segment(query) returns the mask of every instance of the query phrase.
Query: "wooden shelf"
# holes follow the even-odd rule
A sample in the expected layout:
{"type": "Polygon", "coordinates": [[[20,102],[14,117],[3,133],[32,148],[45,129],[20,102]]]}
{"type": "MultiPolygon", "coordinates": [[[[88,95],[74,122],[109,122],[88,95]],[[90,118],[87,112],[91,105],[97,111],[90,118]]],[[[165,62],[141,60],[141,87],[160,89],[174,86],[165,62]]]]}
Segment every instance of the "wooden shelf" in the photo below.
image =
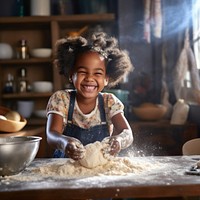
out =
{"type": "Polygon", "coordinates": [[[43,93],[27,92],[25,93],[17,93],[7,94],[3,94],[2,97],[4,99],[19,99],[21,98],[26,99],[35,98],[50,97],[52,94],[52,92],[43,93]]]}
{"type": "Polygon", "coordinates": [[[11,24],[15,23],[19,25],[20,24],[25,24],[30,23],[32,24],[37,23],[39,24],[48,23],[52,21],[62,22],[67,23],[76,22],[80,23],[87,22],[101,22],[106,21],[104,22],[114,21],[115,19],[115,15],[112,13],[105,13],[103,14],[82,14],[72,15],[68,15],[62,16],[64,15],[52,16],[35,16],[17,17],[0,17],[0,24],[8,26],[11,24]]]}
{"type": "Polygon", "coordinates": [[[51,58],[32,58],[28,59],[8,59],[0,60],[0,65],[3,64],[9,65],[18,64],[16,65],[21,64],[29,64],[44,63],[50,63],[54,60],[51,58]]]}
{"type": "Polygon", "coordinates": [[[107,13],[109,14],[86,14],[76,15],[56,16],[37,16],[17,17],[0,17],[0,30],[6,30],[4,29],[11,30],[17,30],[25,28],[28,30],[28,29],[32,29],[49,30],[54,24],[55,23],[62,27],[70,28],[74,27],[79,27],[86,24],[113,23],[115,19],[115,15],[111,13],[107,13]]]}

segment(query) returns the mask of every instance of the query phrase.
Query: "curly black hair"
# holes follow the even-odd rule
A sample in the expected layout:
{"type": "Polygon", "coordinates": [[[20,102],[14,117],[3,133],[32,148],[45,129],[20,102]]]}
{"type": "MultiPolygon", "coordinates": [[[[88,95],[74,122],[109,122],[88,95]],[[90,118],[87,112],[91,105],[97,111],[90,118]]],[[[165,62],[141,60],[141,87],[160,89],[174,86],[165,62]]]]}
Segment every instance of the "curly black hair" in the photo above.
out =
{"type": "Polygon", "coordinates": [[[105,57],[106,65],[106,73],[109,78],[109,82],[107,87],[113,87],[120,83],[126,75],[134,69],[127,51],[125,50],[120,50],[119,48],[117,39],[113,37],[109,37],[106,33],[103,32],[93,33],[90,39],[86,39],[80,36],[78,37],[70,37],[61,39],[57,41],[56,46],[56,63],[59,68],[59,73],[65,75],[63,76],[69,77],[71,71],[74,65],[76,59],[79,54],[89,51],[95,51],[105,57]]]}

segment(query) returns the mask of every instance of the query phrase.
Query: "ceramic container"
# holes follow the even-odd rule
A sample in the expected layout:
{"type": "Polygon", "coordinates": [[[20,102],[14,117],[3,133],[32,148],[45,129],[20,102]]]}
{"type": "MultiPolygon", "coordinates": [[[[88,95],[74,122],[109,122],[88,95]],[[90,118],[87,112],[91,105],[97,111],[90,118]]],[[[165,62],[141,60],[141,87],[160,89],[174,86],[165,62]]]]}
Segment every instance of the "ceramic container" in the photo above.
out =
{"type": "Polygon", "coordinates": [[[28,100],[26,101],[17,101],[17,110],[22,116],[26,118],[30,118],[33,112],[34,108],[34,102],[32,101],[28,101],[28,100]]]}
{"type": "Polygon", "coordinates": [[[50,9],[51,11],[50,4],[51,3],[50,0],[31,0],[31,4],[29,5],[31,5],[30,9],[32,17],[33,16],[49,16],[50,14],[50,9]]]}
{"type": "Polygon", "coordinates": [[[10,44],[6,43],[0,43],[0,59],[11,59],[13,56],[13,50],[10,44]]]}
{"type": "MultiPolygon", "coordinates": [[[[0,119],[0,132],[15,132],[19,131],[27,124],[27,120],[21,116],[20,121],[16,121],[7,119],[0,119]]],[[[2,106],[0,106],[0,116],[6,116],[7,113],[11,111],[10,109],[2,106]]]]}
{"type": "Polygon", "coordinates": [[[33,92],[42,92],[40,93],[47,92],[52,92],[53,88],[53,83],[49,81],[36,81],[32,83],[32,86],[33,92]]]}
{"type": "Polygon", "coordinates": [[[154,121],[159,120],[163,118],[167,110],[167,109],[164,105],[158,104],[148,103],[144,103],[142,104],[138,107],[133,107],[133,111],[134,115],[136,115],[139,119],[147,121],[154,121]]]}
{"type": "Polygon", "coordinates": [[[48,48],[38,48],[30,50],[30,54],[32,57],[39,58],[46,58],[50,57],[52,53],[52,49],[48,48]]]}

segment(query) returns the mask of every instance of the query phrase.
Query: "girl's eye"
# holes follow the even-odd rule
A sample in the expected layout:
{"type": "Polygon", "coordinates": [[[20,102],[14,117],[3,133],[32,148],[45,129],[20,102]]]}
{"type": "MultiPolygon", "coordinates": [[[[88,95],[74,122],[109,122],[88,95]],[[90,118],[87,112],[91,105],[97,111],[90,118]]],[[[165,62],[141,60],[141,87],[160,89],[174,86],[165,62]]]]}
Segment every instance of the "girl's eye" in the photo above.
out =
{"type": "Polygon", "coordinates": [[[96,72],[95,74],[99,76],[104,75],[100,72],[96,72]]]}
{"type": "Polygon", "coordinates": [[[84,71],[78,71],[78,74],[86,74],[86,72],[84,71]]]}

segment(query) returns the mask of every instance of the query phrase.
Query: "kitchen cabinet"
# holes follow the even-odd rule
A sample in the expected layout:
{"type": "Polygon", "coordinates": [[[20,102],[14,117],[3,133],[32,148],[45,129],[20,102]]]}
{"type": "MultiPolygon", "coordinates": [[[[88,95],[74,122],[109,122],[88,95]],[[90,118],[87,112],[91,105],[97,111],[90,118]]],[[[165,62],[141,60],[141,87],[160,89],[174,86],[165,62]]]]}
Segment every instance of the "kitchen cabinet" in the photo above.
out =
{"type": "Polygon", "coordinates": [[[131,127],[133,131],[134,136],[134,140],[133,144],[131,148],[133,153],[140,154],[138,155],[152,156],[150,155],[159,156],[171,156],[182,155],[182,148],[183,144],[187,141],[198,137],[198,129],[196,124],[190,123],[188,122],[183,125],[171,125],[169,121],[167,120],[160,120],[162,121],[148,122],[142,121],[130,122],[131,127]]]}
{"type": "MultiPolygon", "coordinates": [[[[83,14],[59,16],[38,16],[16,17],[0,17],[0,42],[9,44],[13,47],[13,51],[15,52],[18,40],[26,39],[29,50],[35,48],[51,48],[54,53],[55,48],[55,44],[58,39],[68,35],[69,32],[79,30],[86,25],[88,29],[85,36],[99,24],[106,32],[111,32],[116,33],[115,13],[104,13],[102,14],[83,14]]],[[[53,92],[59,89],[63,89],[65,86],[65,80],[61,78],[56,67],[53,63],[54,54],[49,58],[39,58],[17,59],[15,55],[12,59],[0,59],[0,72],[1,76],[0,85],[1,94],[0,99],[0,104],[16,110],[16,102],[19,100],[32,100],[35,104],[35,110],[45,109],[48,100],[52,92],[42,93],[29,92],[21,93],[16,92],[12,93],[4,93],[3,90],[8,74],[12,74],[14,77],[14,83],[18,82],[18,73],[21,67],[26,68],[27,72],[26,78],[30,86],[35,81],[51,81],[53,84],[53,92]]],[[[28,121],[28,125],[45,125],[45,119],[32,117],[28,121]]]]}

